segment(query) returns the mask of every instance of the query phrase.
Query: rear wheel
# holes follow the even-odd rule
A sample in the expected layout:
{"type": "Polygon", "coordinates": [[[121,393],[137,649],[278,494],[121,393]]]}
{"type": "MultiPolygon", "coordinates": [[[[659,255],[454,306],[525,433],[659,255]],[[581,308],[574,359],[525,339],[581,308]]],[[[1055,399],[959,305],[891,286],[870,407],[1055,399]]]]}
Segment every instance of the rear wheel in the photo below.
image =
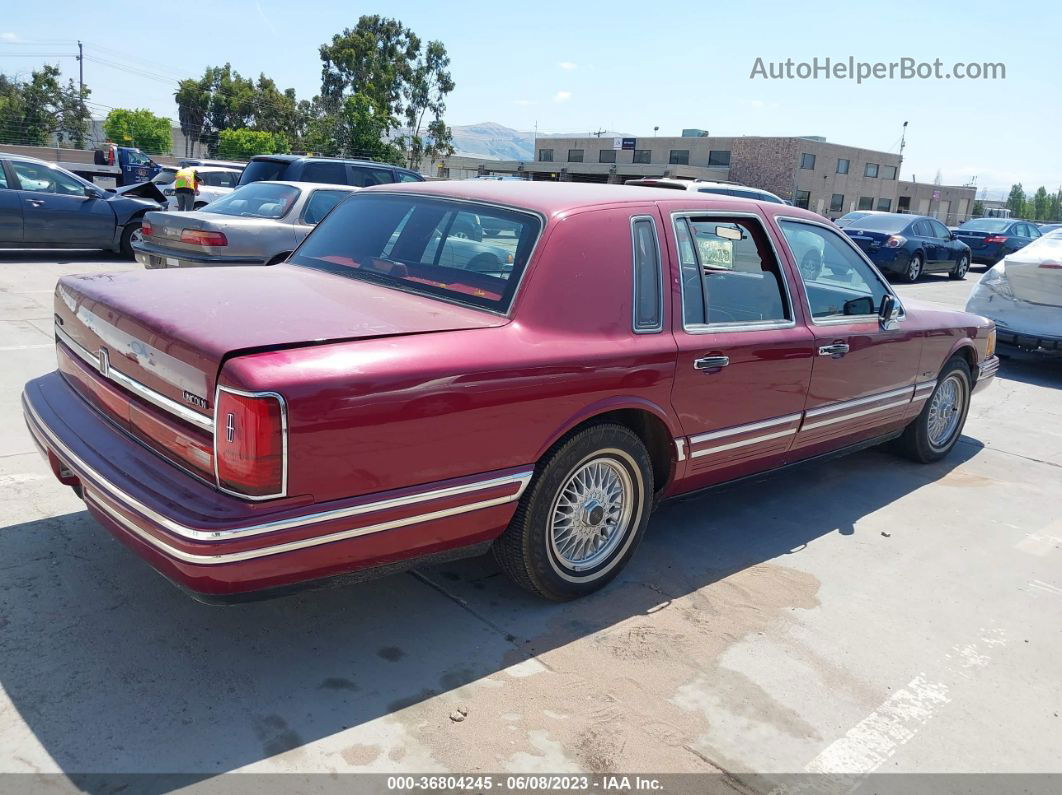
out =
{"type": "Polygon", "coordinates": [[[940,459],[949,453],[959,439],[967,417],[971,387],[970,371],[966,362],[962,357],[956,356],[949,360],[940,373],[936,387],[918,416],[905,430],[900,439],[900,450],[908,457],[918,462],[929,463],[940,459]]]}
{"type": "Polygon", "coordinates": [[[629,560],[647,525],[653,495],[653,470],[644,443],[629,429],[621,425],[601,424],[582,430],[556,446],[541,462],[507,530],[494,542],[493,553],[501,568],[518,585],[548,599],[562,601],[589,594],[609,582],[629,560]]]}
{"type": "Polygon", "coordinates": [[[132,247],[134,243],[140,244],[143,240],[143,235],[141,230],[142,224],[142,219],[137,219],[130,222],[124,227],[120,243],[120,251],[123,256],[130,259],[135,258],[135,253],[132,247]]]}
{"type": "Polygon", "coordinates": [[[924,261],[920,253],[915,253],[911,258],[908,266],[903,275],[904,280],[910,283],[914,283],[921,277],[924,267],[924,261]]]}
{"type": "Polygon", "coordinates": [[[949,273],[949,278],[955,280],[964,280],[969,270],[969,257],[963,253],[956,265],[949,273]]]}

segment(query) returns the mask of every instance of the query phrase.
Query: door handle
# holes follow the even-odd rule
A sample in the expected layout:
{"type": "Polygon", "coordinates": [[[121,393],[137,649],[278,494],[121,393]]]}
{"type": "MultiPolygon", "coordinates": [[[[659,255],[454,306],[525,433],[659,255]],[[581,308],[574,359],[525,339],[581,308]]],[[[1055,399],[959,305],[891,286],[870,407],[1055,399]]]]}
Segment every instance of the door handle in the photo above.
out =
{"type": "Polygon", "coordinates": [[[45,203],[44,200],[34,199],[27,199],[28,203],[36,207],[43,205],[45,203]]]}
{"type": "Polygon", "coordinates": [[[850,346],[846,343],[840,342],[836,342],[832,344],[818,347],[818,355],[823,356],[839,357],[844,355],[849,352],[850,346]]]}
{"type": "Polygon", "coordinates": [[[729,357],[721,355],[715,355],[698,358],[694,362],[694,369],[704,371],[715,370],[729,365],[729,357]]]}

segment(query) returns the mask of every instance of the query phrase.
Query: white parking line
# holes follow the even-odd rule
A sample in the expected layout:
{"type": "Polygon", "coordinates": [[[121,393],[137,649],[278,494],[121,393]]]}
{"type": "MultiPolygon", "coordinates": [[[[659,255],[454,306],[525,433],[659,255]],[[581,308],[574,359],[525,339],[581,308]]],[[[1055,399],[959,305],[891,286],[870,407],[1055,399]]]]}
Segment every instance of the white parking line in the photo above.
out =
{"type": "Polygon", "coordinates": [[[18,351],[23,350],[38,349],[53,348],[55,344],[54,343],[48,343],[12,346],[0,346],[0,352],[18,351]]]}

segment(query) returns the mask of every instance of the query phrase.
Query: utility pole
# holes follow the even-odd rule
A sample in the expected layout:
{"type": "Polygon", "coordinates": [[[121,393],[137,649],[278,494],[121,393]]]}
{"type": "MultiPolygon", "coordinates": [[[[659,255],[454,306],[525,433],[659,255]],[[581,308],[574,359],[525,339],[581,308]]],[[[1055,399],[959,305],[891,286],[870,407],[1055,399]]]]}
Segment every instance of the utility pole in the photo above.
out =
{"type": "Polygon", "coordinates": [[[900,165],[897,171],[897,178],[899,178],[899,172],[902,167],[903,158],[903,154],[905,146],[905,138],[908,122],[904,120],[903,124],[900,144],[899,151],[900,165]]]}
{"type": "Polygon", "coordinates": [[[80,39],[77,43],[79,54],[77,57],[79,64],[79,98],[83,97],[84,89],[83,45],[80,39]]]}

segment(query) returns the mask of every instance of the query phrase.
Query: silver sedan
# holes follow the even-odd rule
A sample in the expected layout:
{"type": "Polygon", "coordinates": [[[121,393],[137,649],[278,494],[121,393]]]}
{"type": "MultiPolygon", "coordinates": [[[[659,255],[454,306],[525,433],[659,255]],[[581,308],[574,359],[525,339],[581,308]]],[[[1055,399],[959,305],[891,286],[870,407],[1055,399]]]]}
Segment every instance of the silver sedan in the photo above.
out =
{"type": "Polygon", "coordinates": [[[286,258],[333,207],[357,189],[351,186],[317,183],[260,181],[242,186],[200,210],[192,212],[160,211],[146,213],[140,241],[133,244],[136,259],[147,268],[194,267],[217,265],[254,265],[273,264],[286,258]]]}

